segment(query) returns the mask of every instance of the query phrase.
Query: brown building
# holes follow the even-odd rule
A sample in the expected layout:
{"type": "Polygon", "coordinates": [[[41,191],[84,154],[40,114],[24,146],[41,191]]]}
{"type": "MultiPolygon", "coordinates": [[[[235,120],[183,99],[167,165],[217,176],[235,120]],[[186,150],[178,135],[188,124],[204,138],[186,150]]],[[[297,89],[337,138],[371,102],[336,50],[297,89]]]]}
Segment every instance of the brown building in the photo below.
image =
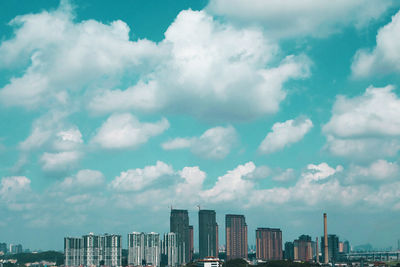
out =
{"type": "Polygon", "coordinates": [[[312,246],[311,237],[307,235],[301,235],[298,239],[294,241],[294,260],[297,260],[305,262],[309,262],[313,260],[313,253],[312,246]]]}
{"type": "Polygon", "coordinates": [[[226,225],[226,258],[227,260],[239,258],[247,258],[248,254],[247,243],[247,226],[244,215],[237,215],[227,214],[225,219],[226,225]]]}
{"type": "Polygon", "coordinates": [[[258,228],[256,231],[256,255],[257,259],[264,260],[282,260],[282,232],[280,229],[272,228],[258,228]]]}
{"type": "Polygon", "coordinates": [[[189,225],[189,261],[192,261],[193,260],[194,248],[194,233],[193,226],[191,225],[189,225]]]}

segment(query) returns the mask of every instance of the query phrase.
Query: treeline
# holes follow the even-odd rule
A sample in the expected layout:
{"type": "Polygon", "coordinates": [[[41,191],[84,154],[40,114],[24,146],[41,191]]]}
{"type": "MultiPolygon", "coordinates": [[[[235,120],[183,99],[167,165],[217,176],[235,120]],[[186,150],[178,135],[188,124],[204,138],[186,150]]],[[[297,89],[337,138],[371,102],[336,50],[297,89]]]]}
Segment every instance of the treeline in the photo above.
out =
{"type": "Polygon", "coordinates": [[[60,252],[54,251],[44,251],[46,252],[30,253],[8,254],[1,256],[0,255],[0,259],[16,259],[17,261],[17,265],[22,265],[26,263],[38,262],[43,261],[56,262],[56,265],[60,265],[64,264],[64,254],[60,252]]]}

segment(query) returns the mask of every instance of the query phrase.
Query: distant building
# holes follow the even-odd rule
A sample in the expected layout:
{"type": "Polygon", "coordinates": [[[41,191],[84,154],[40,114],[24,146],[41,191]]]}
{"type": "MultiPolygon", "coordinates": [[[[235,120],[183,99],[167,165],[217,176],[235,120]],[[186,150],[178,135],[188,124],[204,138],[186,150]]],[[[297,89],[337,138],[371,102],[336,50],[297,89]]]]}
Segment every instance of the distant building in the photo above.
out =
{"type": "Polygon", "coordinates": [[[301,235],[298,239],[294,241],[294,260],[302,261],[305,262],[309,262],[313,260],[313,256],[312,241],[310,236],[306,235],[301,235]]]}
{"type": "Polygon", "coordinates": [[[23,248],[21,244],[16,245],[12,244],[10,244],[9,253],[14,254],[22,253],[23,252],[23,248]]]}
{"type": "Polygon", "coordinates": [[[189,261],[192,261],[193,260],[194,250],[194,230],[192,225],[189,225],[189,261]]]}
{"type": "Polygon", "coordinates": [[[105,234],[101,236],[90,233],[89,235],[85,235],[81,238],[71,237],[64,237],[64,244],[65,266],[105,266],[116,267],[122,265],[122,254],[121,235],[113,235],[105,234]]]}
{"type": "Polygon", "coordinates": [[[170,216],[170,232],[177,233],[178,256],[178,264],[180,265],[185,264],[189,262],[190,241],[189,232],[189,219],[187,210],[182,210],[172,209],[170,216]]]}
{"type": "Polygon", "coordinates": [[[284,255],[284,259],[293,261],[294,259],[294,243],[292,242],[286,242],[285,244],[284,255]]]}
{"type": "Polygon", "coordinates": [[[133,266],[153,266],[157,267],[160,266],[161,254],[160,248],[161,250],[160,238],[158,233],[142,233],[135,232],[128,234],[128,265],[133,266]]]}
{"type": "Polygon", "coordinates": [[[208,257],[218,257],[218,237],[217,239],[218,226],[216,222],[216,212],[213,210],[199,210],[199,255],[200,259],[208,257]]]}
{"type": "Polygon", "coordinates": [[[339,247],[338,251],[339,253],[343,253],[343,242],[339,241],[339,247]]]}
{"type": "Polygon", "coordinates": [[[178,264],[178,257],[177,253],[178,253],[177,241],[177,237],[176,233],[165,233],[164,236],[161,247],[161,252],[167,259],[167,266],[172,267],[176,267],[178,264]]]}
{"type": "MultiPolygon", "coordinates": [[[[328,235],[328,258],[329,262],[336,262],[338,258],[339,250],[339,240],[338,236],[331,234],[332,235],[328,235]]],[[[322,258],[326,257],[325,256],[325,251],[322,249],[321,250],[322,254],[322,258]]],[[[324,248],[323,237],[321,239],[321,248],[323,248],[324,248]]]]}
{"type": "Polygon", "coordinates": [[[196,261],[196,266],[199,267],[222,267],[223,265],[222,261],[218,258],[210,257],[202,259],[196,261]]]}
{"type": "Polygon", "coordinates": [[[347,240],[343,242],[343,253],[347,254],[350,253],[351,249],[349,241],[348,242],[347,240]]]}
{"type": "Polygon", "coordinates": [[[6,254],[8,252],[7,248],[7,244],[5,243],[0,243],[0,252],[3,252],[1,253],[6,254]]]}
{"type": "Polygon", "coordinates": [[[243,258],[247,259],[248,255],[247,256],[248,251],[247,242],[247,225],[245,221],[245,215],[237,215],[227,214],[225,218],[226,228],[226,258],[227,260],[239,258],[243,258]]]}
{"type": "Polygon", "coordinates": [[[256,258],[262,260],[282,260],[282,230],[275,228],[258,228],[256,231],[256,258]]]}

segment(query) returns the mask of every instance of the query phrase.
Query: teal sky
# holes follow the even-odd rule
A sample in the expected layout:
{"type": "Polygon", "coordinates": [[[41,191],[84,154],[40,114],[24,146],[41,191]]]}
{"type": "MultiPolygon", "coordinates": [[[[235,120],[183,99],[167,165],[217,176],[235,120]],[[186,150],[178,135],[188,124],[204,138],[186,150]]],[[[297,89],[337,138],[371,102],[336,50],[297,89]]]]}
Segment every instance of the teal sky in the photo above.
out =
{"type": "Polygon", "coordinates": [[[271,1],[254,0],[166,1],[25,1],[7,0],[0,3],[0,212],[0,242],[19,243],[31,249],[62,249],[64,236],[82,235],[88,232],[125,234],[136,231],[165,233],[169,228],[169,210],[171,206],[189,210],[191,222],[197,230],[197,206],[216,210],[220,227],[220,246],[224,243],[224,213],[245,213],[249,229],[249,245],[254,244],[256,227],[280,227],[286,242],[304,233],[314,237],[322,235],[322,212],[328,212],[328,231],[355,245],[369,243],[378,248],[395,246],[400,235],[397,223],[400,219],[400,90],[400,4],[395,1],[322,1],[317,4],[305,0],[271,1]]]}

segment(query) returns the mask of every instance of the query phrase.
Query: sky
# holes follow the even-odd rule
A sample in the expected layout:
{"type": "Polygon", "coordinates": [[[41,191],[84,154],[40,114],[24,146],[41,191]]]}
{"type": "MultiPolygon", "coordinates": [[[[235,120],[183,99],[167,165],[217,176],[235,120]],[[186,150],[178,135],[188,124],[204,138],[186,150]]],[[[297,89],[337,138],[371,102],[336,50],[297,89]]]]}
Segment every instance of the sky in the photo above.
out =
{"type": "Polygon", "coordinates": [[[277,227],[282,229],[284,242],[307,233],[314,238],[323,234],[322,213],[328,213],[328,234],[335,234],[354,245],[370,243],[377,248],[396,247],[400,234],[398,224],[400,217],[400,2],[386,0],[322,1],[300,0],[205,0],[53,1],[5,0],[0,5],[0,242],[19,243],[30,249],[63,249],[63,236],[80,236],[89,232],[122,234],[125,245],[127,233],[134,231],[166,233],[169,229],[169,213],[171,208],[187,209],[195,229],[195,248],[197,244],[197,207],[216,210],[222,246],[224,242],[224,216],[228,213],[244,214],[248,225],[249,245],[255,244],[255,228],[260,227],[277,227]]]}

